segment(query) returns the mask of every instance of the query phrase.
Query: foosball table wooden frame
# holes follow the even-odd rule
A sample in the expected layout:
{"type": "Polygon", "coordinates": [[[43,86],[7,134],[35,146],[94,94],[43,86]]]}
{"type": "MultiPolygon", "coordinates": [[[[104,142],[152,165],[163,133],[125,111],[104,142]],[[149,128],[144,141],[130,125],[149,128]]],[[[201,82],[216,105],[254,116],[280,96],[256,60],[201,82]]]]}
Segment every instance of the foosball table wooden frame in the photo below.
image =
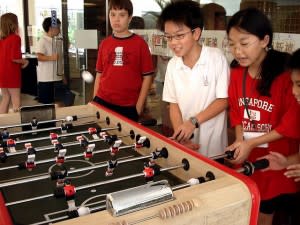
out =
{"type": "MultiPolygon", "coordinates": [[[[122,133],[128,133],[133,129],[135,133],[149,138],[151,147],[139,150],[142,155],[147,155],[155,149],[160,148],[168,148],[169,155],[167,159],[158,159],[156,163],[162,168],[175,165],[181,162],[183,158],[188,159],[190,166],[189,170],[177,169],[171,171],[171,173],[180,179],[186,181],[192,178],[203,176],[210,170],[217,178],[214,180],[174,191],[174,200],[170,201],[121,216],[114,217],[106,210],[98,212],[85,216],[64,221],[57,223],[60,225],[73,225],[86,224],[90,225],[111,224],[150,224],[181,225],[185,224],[194,225],[256,225],[258,216],[260,197],[257,187],[253,181],[246,176],[239,173],[199,154],[137,123],[131,121],[113,112],[95,104],[90,104],[86,105],[61,108],[56,108],[56,118],[62,118],[66,116],[75,114],[79,117],[84,117],[100,112],[100,120],[109,117],[111,125],[115,125],[120,123],[122,127],[122,133]],[[185,207],[189,208],[178,212],[178,209],[185,207]],[[161,217],[163,211],[165,216],[161,217]]],[[[1,193],[0,194],[0,225],[13,225],[12,220],[1,193]]],[[[0,115],[1,126],[21,123],[19,113],[12,113],[14,114],[0,115]]],[[[89,118],[81,120],[75,121],[73,125],[84,123],[89,118]]],[[[122,141],[126,143],[126,139],[122,141]]]]}

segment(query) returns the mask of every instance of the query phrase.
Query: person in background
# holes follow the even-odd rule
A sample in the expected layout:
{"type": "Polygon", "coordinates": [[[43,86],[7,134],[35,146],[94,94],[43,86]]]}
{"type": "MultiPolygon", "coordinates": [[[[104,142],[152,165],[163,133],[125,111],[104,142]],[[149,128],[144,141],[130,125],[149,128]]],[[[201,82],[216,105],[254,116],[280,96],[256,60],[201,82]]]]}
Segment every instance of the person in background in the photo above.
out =
{"type": "Polygon", "coordinates": [[[62,76],[58,76],[54,65],[58,59],[58,54],[53,52],[53,42],[55,36],[59,35],[60,31],[60,27],[61,23],[59,19],[57,19],[57,24],[52,24],[52,17],[48,17],[44,19],[42,26],[44,30],[44,34],[39,40],[37,47],[36,53],[38,61],[37,71],[38,91],[38,99],[40,103],[47,104],[51,104],[55,102],[55,87],[63,84],[62,76]]]}
{"type": "MultiPolygon", "coordinates": [[[[290,74],[287,68],[287,63],[289,54],[276,51],[272,47],[273,33],[271,24],[266,15],[257,9],[251,8],[247,8],[234,14],[228,23],[227,32],[230,50],[235,59],[239,63],[231,71],[229,90],[229,108],[231,124],[235,129],[235,140],[233,144],[228,146],[227,150],[234,151],[234,159],[230,161],[234,164],[238,164],[242,163],[246,160],[253,162],[269,153],[269,151],[277,152],[287,156],[298,152],[299,145],[298,140],[300,136],[299,116],[300,114],[299,106],[292,93],[292,88],[290,78],[290,74]]],[[[269,171],[256,171],[250,178],[255,181],[259,189],[261,197],[260,211],[258,225],[272,225],[274,212],[291,200],[298,190],[296,183],[285,176],[283,171],[269,171]]]]}
{"type": "Polygon", "coordinates": [[[0,21],[0,84],[2,99],[1,97],[0,109],[0,113],[8,113],[9,109],[10,102],[12,103],[12,107],[14,112],[18,111],[21,105],[20,89],[21,87],[21,68],[25,68],[28,64],[28,60],[22,59],[21,48],[21,39],[17,32],[19,32],[18,19],[16,15],[12,13],[6,13],[1,16],[0,21]]]}
{"type": "Polygon", "coordinates": [[[164,8],[158,20],[159,28],[164,32],[164,36],[170,49],[174,52],[175,56],[168,62],[165,78],[163,93],[163,101],[170,102],[170,118],[174,131],[171,138],[176,140],[180,143],[206,156],[214,156],[222,153],[227,145],[227,119],[226,110],[228,103],[227,97],[228,95],[229,67],[226,59],[220,49],[204,46],[199,43],[203,27],[203,21],[202,14],[199,3],[192,1],[177,1],[169,4],[164,8]]]}
{"type": "MultiPolygon", "coordinates": [[[[286,177],[294,179],[295,183],[300,181],[300,154],[298,153],[288,156],[287,157],[280,153],[271,151],[270,154],[264,157],[268,159],[270,164],[268,168],[266,169],[275,170],[282,170],[286,169],[287,170],[283,172],[286,177]]],[[[292,90],[295,97],[300,107],[300,48],[293,53],[293,54],[289,62],[289,67],[291,70],[291,79],[293,83],[293,88],[292,90]]],[[[300,124],[297,125],[299,128],[300,124]]],[[[300,117],[300,115],[297,116],[300,117]]]]}
{"type": "Polygon", "coordinates": [[[111,0],[109,3],[109,18],[112,29],[112,35],[103,40],[99,46],[96,68],[97,73],[94,88],[94,97],[93,101],[110,109],[134,121],[138,121],[139,115],[143,112],[143,108],[153,79],[152,77],[154,70],[151,55],[147,43],[139,36],[133,33],[128,30],[129,25],[132,18],[133,8],[132,4],[130,0],[111,0]]]}

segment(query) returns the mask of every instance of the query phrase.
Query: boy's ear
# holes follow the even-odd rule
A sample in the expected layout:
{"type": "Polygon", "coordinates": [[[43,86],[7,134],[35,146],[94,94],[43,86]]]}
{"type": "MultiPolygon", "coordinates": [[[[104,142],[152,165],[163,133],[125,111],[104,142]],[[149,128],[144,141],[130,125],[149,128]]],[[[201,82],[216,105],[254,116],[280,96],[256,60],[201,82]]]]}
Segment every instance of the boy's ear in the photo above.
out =
{"type": "Polygon", "coordinates": [[[265,35],[263,40],[261,40],[262,46],[264,48],[268,46],[270,41],[270,36],[269,35],[265,35]]]}
{"type": "Polygon", "coordinates": [[[202,31],[201,28],[197,27],[196,29],[195,27],[193,34],[194,32],[194,34],[198,41],[200,39],[202,31]]]}

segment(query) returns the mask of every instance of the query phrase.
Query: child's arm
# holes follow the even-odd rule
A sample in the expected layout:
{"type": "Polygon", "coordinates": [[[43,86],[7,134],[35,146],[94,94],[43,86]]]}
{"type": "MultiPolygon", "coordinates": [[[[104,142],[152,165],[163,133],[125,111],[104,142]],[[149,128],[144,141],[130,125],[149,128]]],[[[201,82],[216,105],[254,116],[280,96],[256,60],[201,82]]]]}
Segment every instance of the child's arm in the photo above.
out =
{"type": "MultiPolygon", "coordinates": [[[[202,123],[214,117],[226,109],[228,105],[228,101],[227,98],[220,98],[215,100],[204,110],[195,115],[201,127],[201,123],[202,123]]],[[[180,142],[189,140],[195,128],[195,127],[191,122],[190,120],[184,121],[183,121],[176,116],[172,122],[174,130],[173,138],[180,142]],[[174,126],[175,122],[178,125],[174,126]]],[[[179,115],[178,112],[177,115],[179,115]]]]}
{"type": "Polygon", "coordinates": [[[29,62],[28,60],[24,59],[13,59],[13,62],[23,65],[22,66],[21,65],[22,69],[28,66],[29,62]]]}
{"type": "Polygon", "coordinates": [[[146,99],[150,88],[153,80],[153,76],[151,75],[146,75],[148,76],[143,76],[143,80],[142,85],[139,96],[136,106],[136,109],[139,116],[143,110],[146,99]]]}
{"type": "Polygon", "coordinates": [[[228,99],[226,98],[219,98],[215,100],[214,100],[207,108],[199,113],[195,116],[200,124],[216,116],[220,113],[224,111],[227,108],[228,104],[228,99]]]}
{"type": "Polygon", "coordinates": [[[93,96],[94,98],[97,94],[100,84],[100,79],[101,73],[97,72],[96,75],[95,82],[94,83],[94,87],[93,96]]]}
{"type": "Polygon", "coordinates": [[[37,57],[38,61],[57,61],[58,59],[58,54],[55,54],[48,56],[41,53],[37,53],[37,57]]]}

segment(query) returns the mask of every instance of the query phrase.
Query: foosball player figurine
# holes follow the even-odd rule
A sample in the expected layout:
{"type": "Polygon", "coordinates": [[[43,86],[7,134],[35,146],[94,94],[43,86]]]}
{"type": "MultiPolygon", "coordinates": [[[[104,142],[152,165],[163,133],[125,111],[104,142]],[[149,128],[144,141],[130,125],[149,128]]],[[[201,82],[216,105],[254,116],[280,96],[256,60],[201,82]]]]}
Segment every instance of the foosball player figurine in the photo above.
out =
{"type": "Polygon", "coordinates": [[[56,153],[60,151],[58,150],[64,149],[64,146],[58,141],[53,141],[54,148],[54,152],[56,153]]]}
{"type": "Polygon", "coordinates": [[[7,158],[7,155],[3,147],[1,145],[0,150],[0,160],[3,164],[6,160],[7,158]]]}
{"type": "Polygon", "coordinates": [[[150,147],[150,142],[148,138],[144,136],[137,135],[136,138],[137,141],[136,142],[134,145],[135,150],[137,151],[138,148],[146,147],[150,147]]]}
{"type": "Polygon", "coordinates": [[[27,161],[25,163],[25,167],[26,167],[28,171],[32,171],[33,169],[33,167],[34,169],[36,165],[35,164],[36,150],[30,145],[32,144],[28,144],[27,147],[27,161]]]}
{"type": "Polygon", "coordinates": [[[86,148],[89,144],[89,143],[86,137],[82,135],[78,136],[77,135],[76,139],[79,143],[81,147],[86,148]]]}
{"type": "Polygon", "coordinates": [[[65,162],[65,157],[67,150],[65,149],[60,149],[58,152],[58,156],[56,158],[56,164],[60,166],[65,162]]]}
{"type": "Polygon", "coordinates": [[[115,156],[116,154],[119,150],[120,145],[122,144],[122,140],[118,139],[120,140],[116,140],[114,143],[110,148],[110,152],[111,156],[115,156]]]}
{"type": "Polygon", "coordinates": [[[93,151],[95,147],[95,144],[89,144],[86,148],[85,153],[84,151],[84,156],[85,160],[88,160],[92,158],[93,156],[93,151]]]}
{"type": "Polygon", "coordinates": [[[150,164],[145,162],[144,165],[144,169],[143,171],[146,182],[154,181],[153,180],[154,176],[156,176],[160,174],[160,169],[158,167],[154,166],[150,166],[148,165],[150,164]]]}
{"type": "Polygon", "coordinates": [[[157,149],[153,152],[151,153],[152,157],[149,159],[149,163],[148,163],[150,167],[156,165],[156,164],[155,160],[159,158],[168,158],[168,150],[165,148],[161,148],[163,149],[157,149]]]}
{"type": "Polygon", "coordinates": [[[8,140],[10,135],[8,130],[7,129],[3,129],[3,131],[1,133],[1,138],[3,142],[6,142],[8,140]]]}
{"type": "Polygon", "coordinates": [[[50,139],[52,144],[58,142],[58,134],[54,133],[50,133],[50,139]]]}
{"type": "Polygon", "coordinates": [[[61,168],[61,170],[53,171],[51,173],[50,172],[51,180],[56,180],[56,187],[59,188],[63,188],[65,183],[66,177],[68,176],[68,172],[67,168],[62,165],[61,168]]]}
{"type": "Polygon", "coordinates": [[[105,132],[100,132],[99,135],[101,135],[99,136],[103,138],[105,142],[111,145],[112,144],[118,139],[117,135],[109,135],[105,132]]]}
{"type": "Polygon", "coordinates": [[[75,186],[73,186],[69,180],[65,180],[65,184],[63,188],[66,201],[67,201],[68,206],[68,210],[71,211],[77,210],[77,208],[75,204],[75,198],[76,190],[75,186]]]}
{"type": "Polygon", "coordinates": [[[101,132],[101,128],[98,129],[93,127],[92,128],[88,128],[88,132],[91,136],[92,134],[93,139],[98,140],[96,139],[100,139],[99,138],[97,134],[101,132]]]}
{"type": "MultiPolygon", "coordinates": [[[[33,117],[31,122],[30,125],[31,123],[31,128],[32,130],[36,130],[38,127],[38,120],[34,117],[33,117]]],[[[35,132],[36,133],[31,133],[34,135],[38,134],[35,132]]]]}
{"type": "Polygon", "coordinates": [[[9,152],[16,152],[15,146],[16,146],[15,140],[11,139],[9,139],[6,141],[7,145],[6,143],[9,152]]]}
{"type": "Polygon", "coordinates": [[[114,156],[114,159],[108,161],[107,164],[108,165],[107,168],[105,175],[106,177],[114,175],[113,174],[113,172],[116,167],[117,167],[118,163],[117,158],[116,160],[114,156]]]}

